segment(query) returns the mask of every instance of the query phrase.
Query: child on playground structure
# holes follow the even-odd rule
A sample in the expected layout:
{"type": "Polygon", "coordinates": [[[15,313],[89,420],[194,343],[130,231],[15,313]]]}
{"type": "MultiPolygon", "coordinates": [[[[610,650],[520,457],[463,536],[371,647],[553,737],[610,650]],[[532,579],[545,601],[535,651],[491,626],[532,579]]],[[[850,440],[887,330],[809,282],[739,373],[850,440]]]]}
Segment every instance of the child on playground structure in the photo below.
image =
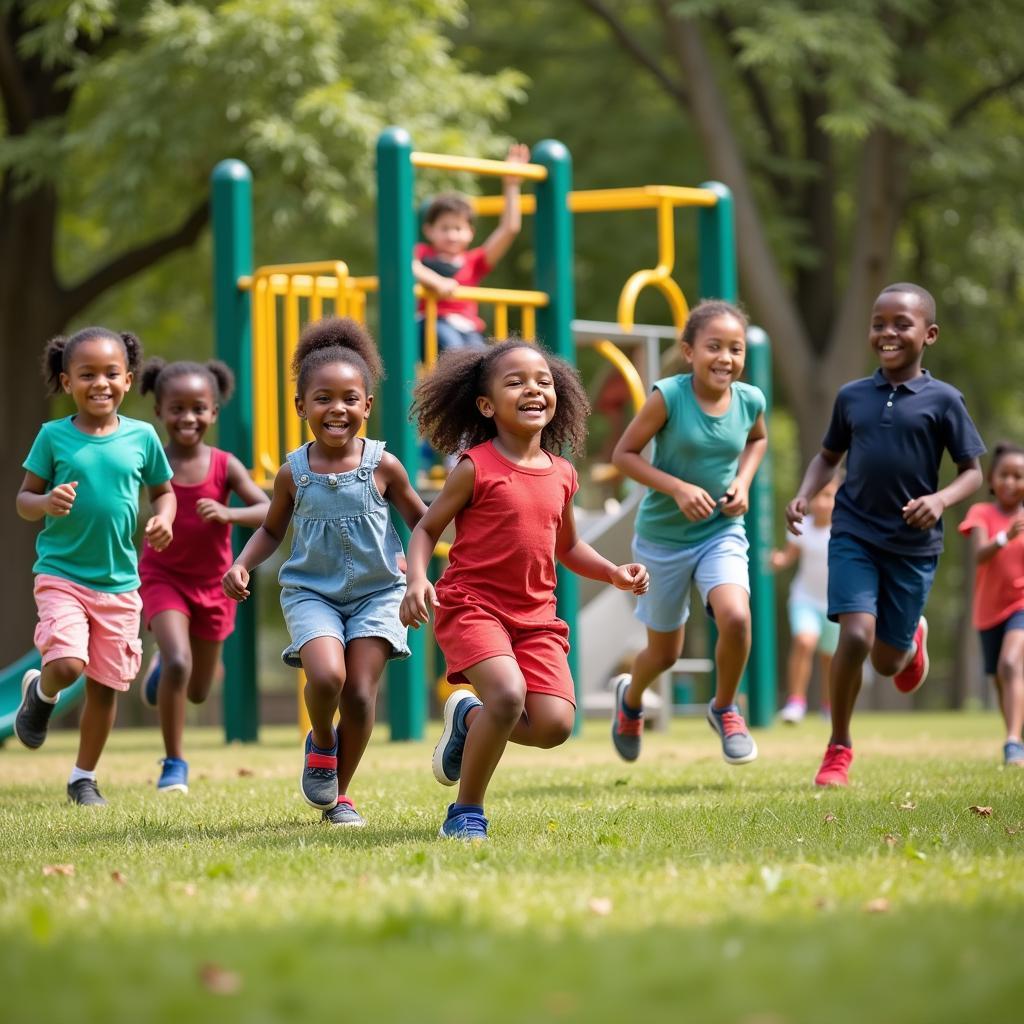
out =
{"type": "Polygon", "coordinates": [[[828,708],[827,689],[832,657],[840,636],[838,624],[829,620],[827,615],[828,547],[835,496],[839,481],[833,478],[809,503],[810,522],[805,522],[802,533],[789,540],[785,548],[772,553],[770,564],[774,571],[784,570],[799,561],[799,567],[791,583],[787,605],[791,636],[787,672],[787,696],[779,718],[787,724],[797,724],[803,720],[807,709],[807,693],[815,651],[819,651],[823,692],[822,709],[825,714],[828,708]]]}
{"type": "Polygon", "coordinates": [[[379,354],[367,331],[353,319],[330,317],[308,324],[300,336],[291,367],[296,378],[296,409],[315,439],[290,453],[275,477],[272,500],[264,520],[223,578],[224,593],[238,602],[248,597],[250,573],[279,547],[291,522],[293,527],[292,551],[280,570],[281,604],[291,642],[282,654],[286,664],[305,670],[304,698],[312,729],[306,737],[300,787],[303,796],[333,826],[363,826],[365,822],[346,793],[373,729],[378,684],[388,659],[408,657],[407,633],[399,620],[399,608],[405,589],[401,543],[389,517],[389,502],[412,529],[426,510],[401,464],[384,450],[384,443],[359,436],[373,405],[374,387],[384,373],[379,354]],[[341,721],[336,731],[332,720],[340,707],[341,721]]]}
{"type": "Polygon", "coordinates": [[[1003,752],[1005,766],[1024,766],[1024,745],[1021,734],[1024,723],[1024,447],[1004,442],[995,446],[987,480],[995,501],[974,504],[958,529],[971,537],[976,561],[973,619],[980,636],[986,673],[994,677],[1006,726],[1006,736],[1003,752]]]}
{"type": "Polygon", "coordinates": [[[928,674],[927,622],[922,615],[943,545],[942,512],[971,494],[982,481],[978,458],[986,450],[958,390],[932,377],[921,365],[925,349],[935,343],[939,333],[933,296],[917,284],[899,283],[883,288],[872,309],[868,341],[880,364],[874,375],[843,385],[837,396],[821,451],[811,460],[795,498],[786,507],[789,530],[798,535],[811,498],[833,478],[845,452],[846,477],[837,494],[828,554],[828,616],[841,627],[830,675],[831,735],[815,784],[846,786],[853,754],[850,726],[866,657],[904,693],[913,693],[928,674]],[[958,471],[950,485],[937,491],[940,462],[948,449],[958,471]]]}
{"type": "Polygon", "coordinates": [[[451,693],[444,707],[444,730],[433,755],[433,772],[439,783],[461,787],[440,829],[440,836],[463,840],[486,839],[488,824],[483,805],[488,783],[509,741],[546,749],[563,743],[571,733],[575,710],[574,688],[568,665],[568,626],[555,615],[556,560],[578,574],[642,594],[648,586],[647,570],[639,563],[615,566],[578,538],[572,503],[578,480],[571,463],[553,453],[567,448],[582,451],[589,405],[578,376],[568,364],[517,338],[488,348],[448,352],[415,389],[414,411],[421,431],[439,452],[463,452],[439,495],[415,529],[409,547],[408,589],[401,607],[401,621],[418,629],[433,608],[435,637],[445,657],[450,682],[471,684],[479,697],[464,688],[451,693]],[[456,531],[448,565],[434,590],[426,570],[439,537],[454,517],[456,531]]]}
{"type": "MultiPolygon", "coordinates": [[[[497,226],[480,247],[470,248],[474,234],[475,213],[468,199],[456,193],[446,193],[433,198],[423,217],[422,231],[428,242],[417,244],[414,249],[413,273],[416,281],[437,295],[437,332],[438,352],[467,347],[484,347],[483,324],[475,301],[450,297],[458,286],[477,286],[504,256],[521,229],[520,180],[517,176],[506,176],[503,180],[504,206],[497,226]]],[[[514,144],[508,150],[507,161],[511,163],[528,163],[530,149],[524,144],[514,144]]],[[[423,316],[424,302],[419,303],[419,317],[423,316]]]]}
{"type": "Polygon", "coordinates": [[[39,619],[33,639],[42,659],[42,671],[28,670],[22,679],[22,698],[13,729],[23,745],[35,750],[45,742],[50,718],[61,694],[84,673],[86,680],[77,759],[68,780],[67,795],[72,804],[105,806],[96,781],[96,767],[115,719],[117,693],[128,689],[141,664],[139,576],[134,542],[140,484],[147,485],[153,513],[145,527],[146,540],[158,550],[170,545],[176,504],[170,481],[172,472],[153,426],[117,413],[141,362],[141,346],[136,336],[91,326],[69,337],[54,337],[46,346],[42,368],[51,394],[70,394],[77,413],[43,424],[23,465],[26,473],[17,497],[17,513],[28,521],[46,520],[37,540],[34,592],[39,619]]]}
{"type": "Polygon", "coordinates": [[[205,443],[204,437],[234,390],[234,374],[220,361],[166,363],[161,358],[148,361],[141,374],[141,394],[154,393],[156,416],[165,424],[169,440],[164,450],[174,473],[172,485],[177,501],[174,542],[162,551],[145,542],[139,564],[144,621],[156,639],[158,649],[144,678],[143,697],[147,704],[158,707],[165,752],[157,788],[161,792],[188,792],[188,764],[182,757],[186,699],[197,704],[205,702],[219,667],[223,642],[234,629],[236,605],[224,593],[220,581],[232,562],[231,525],[254,528],[261,524],[269,502],[237,457],[205,443]],[[245,504],[231,509],[228,502],[234,492],[245,504]]]}
{"type": "Polygon", "coordinates": [[[671,668],[682,652],[692,582],[697,585],[702,605],[710,612],[720,632],[715,650],[716,690],[707,710],[707,721],[720,739],[723,758],[732,765],[746,764],[757,758],[757,749],[735,701],[751,642],[747,541],[743,524],[751,483],[766,450],[765,397],[757,387],[738,381],[745,364],[747,319],[743,312],[729,302],[704,300],[691,311],[680,337],[682,352],[693,371],[656,381],[651,395],[617,443],[612,459],[621,472],[648,487],[637,512],[633,554],[651,568],[651,588],[637,603],[636,616],[647,628],[647,645],[635,658],[632,672],[614,679],[615,705],[611,730],[614,747],[623,760],[633,761],[639,756],[643,724],[642,693],[661,673],[671,668]],[[655,448],[649,461],[642,452],[653,439],[655,448]]]}

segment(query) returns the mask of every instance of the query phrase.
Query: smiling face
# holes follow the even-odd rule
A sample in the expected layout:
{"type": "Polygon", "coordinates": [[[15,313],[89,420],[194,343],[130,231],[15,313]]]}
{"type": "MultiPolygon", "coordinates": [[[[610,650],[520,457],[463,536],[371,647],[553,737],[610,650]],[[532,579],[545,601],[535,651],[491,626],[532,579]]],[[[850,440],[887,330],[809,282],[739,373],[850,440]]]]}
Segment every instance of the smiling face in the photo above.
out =
{"type": "Polygon", "coordinates": [[[219,409],[208,378],[198,374],[183,374],[171,378],[162,389],[161,396],[156,407],[156,414],[165,423],[170,441],[182,448],[190,448],[200,443],[211,424],[216,421],[219,409]]]}
{"type": "Polygon", "coordinates": [[[303,394],[296,397],[296,408],[300,417],[307,420],[318,443],[330,449],[343,448],[354,440],[370,412],[374,396],[367,393],[363,375],[360,369],[350,363],[338,361],[315,366],[310,372],[303,394]]]}
{"type": "Polygon", "coordinates": [[[513,349],[502,356],[492,370],[486,394],[477,398],[477,406],[483,416],[493,418],[499,431],[526,436],[541,433],[554,417],[557,401],[554,386],[554,379],[547,361],[540,352],[528,345],[513,349]]]}
{"type": "Polygon", "coordinates": [[[927,313],[921,298],[913,292],[882,292],[876,301],[872,312],[869,340],[872,350],[877,354],[882,371],[890,381],[899,382],[911,379],[919,374],[924,349],[934,343],[938,335],[938,325],[929,323],[927,313]]]}
{"type": "Polygon", "coordinates": [[[105,423],[116,417],[117,411],[134,378],[127,368],[126,352],[122,344],[112,339],[97,337],[88,339],[73,347],[67,371],[61,374],[60,379],[64,392],[72,396],[80,415],[94,423],[105,423]]]}
{"type": "Polygon", "coordinates": [[[990,473],[990,483],[992,491],[998,502],[1002,507],[1010,509],[1018,507],[1024,499],[1024,453],[1008,452],[998,458],[990,473]]]}
{"type": "Polygon", "coordinates": [[[474,227],[465,215],[454,212],[443,212],[433,222],[423,225],[423,233],[430,244],[439,254],[450,257],[460,255],[468,250],[474,236],[474,227]]]}
{"type": "Polygon", "coordinates": [[[721,395],[741,376],[745,365],[746,335],[744,324],[731,314],[722,314],[712,318],[697,332],[692,345],[682,342],[683,354],[691,364],[694,378],[701,389],[710,394],[721,395]]]}

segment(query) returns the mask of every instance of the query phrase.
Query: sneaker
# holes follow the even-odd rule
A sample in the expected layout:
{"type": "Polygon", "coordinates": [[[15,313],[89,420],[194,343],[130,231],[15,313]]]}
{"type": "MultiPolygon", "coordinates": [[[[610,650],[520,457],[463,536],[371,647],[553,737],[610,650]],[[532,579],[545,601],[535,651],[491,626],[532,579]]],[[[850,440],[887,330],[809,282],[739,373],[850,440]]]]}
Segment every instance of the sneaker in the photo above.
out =
{"type": "Polygon", "coordinates": [[[353,802],[346,796],[339,796],[337,803],[332,809],[322,811],[322,820],[333,826],[364,827],[366,823],[364,819],[355,808],[353,802]]]}
{"type": "Polygon", "coordinates": [[[155,651],[147,667],[142,693],[143,701],[151,707],[156,707],[158,703],[158,691],[161,669],[159,651],[155,651]]]}
{"type": "Polygon", "coordinates": [[[488,840],[488,819],[480,813],[470,811],[447,817],[439,829],[439,837],[460,840],[465,842],[484,841],[488,840]]]}
{"type": "Polygon", "coordinates": [[[79,779],[67,785],[67,798],[70,803],[85,806],[107,806],[107,802],[100,794],[96,780],[90,779],[79,779]]]}
{"type": "Polygon", "coordinates": [[[1004,766],[1024,767],[1024,743],[1017,741],[1007,741],[1003,747],[1004,761],[1004,766]]]}
{"type": "Polygon", "coordinates": [[[814,780],[816,786],[823,787],[829,786],[844,787],[848,785],[848,777],[850,765],[853,759],[853,752],[851,748],[837,744],[829,744],[822,762],[814,780]]]}
{"type": "Polygon", "coordinates": [[[923,615],[919,621],[914,638],[915,647],[913,656],[907,666],[893,677],[893,683],[901,693],[910,694],[917,690],[923,683],[927,677],[929,669],[929,660],[927,648],[928,624],[926,619],[923,615]]]}
{"type": "Polygon", "coordinates": [[[782,722],[793,725],[798,724],[802,721],[806,714],[807,707],[806,702],[794,699],[788,699],[778,715],[782,722]]]}
{"type": "Polygon", "coordinates": [[[441,785],[454,786],[460,780],[463,751],[468,731],[466,719],[468,713],[473,707],[482,706],[482,702],[472,693],[465,689],[456,689],[448,698],[443,708],[444,730],[433,752],[432,765],[434,777],[441,785]]]}
{"type": "Polygon", "coordinates": [[[164,793],[175,792],[188,793],[188,762],[182,759],[168,757],[161,760],[162,768],[160,777],[157,783],[157,790],[164,793]]]}
{"type": "Polygon", "coordinates": [[[37,749],[42,746],[47,736],[49,720],[57,705],[41,699],[38,690],[38,684],[41,674],[39,670],[31,669],[24,673],[21,684],[22,700],[15,717],[14,730],[20,742],[30,749],[37,749]]]}
{"type": "Polygon", "coordinates": [[[300,790],[306,802],[317,809],[328,810],[334,808],[338,800],[337,760],[338,748],[337,734],[335,734],[335,744],[331,750],[321,750],[313,745],[311,730],[307,735],[305,743],[304,767],[300,779],[300,790]]]}
{"type": "Polygon", "coordinates": [[[624,697],[631,681],[630,674],[621,674],[613,681],[615,698],[613,719],[611,727],[612,742],[616,751],[622,759],[631,762],[637,760],[640,752],[644,721],[643,710],[634,715],[627,714],[624,708],[624,697]]]}
{"type": "Polygon", "coordinates": [[[737,705],[733,704],[720,711],[713,708],[713,701],[708,706],[707,719],[711,727],[721,739],[723,757],[729,764],[746,764],[756,759],[758,754],[756,743],[750,735],[737,705]]]}

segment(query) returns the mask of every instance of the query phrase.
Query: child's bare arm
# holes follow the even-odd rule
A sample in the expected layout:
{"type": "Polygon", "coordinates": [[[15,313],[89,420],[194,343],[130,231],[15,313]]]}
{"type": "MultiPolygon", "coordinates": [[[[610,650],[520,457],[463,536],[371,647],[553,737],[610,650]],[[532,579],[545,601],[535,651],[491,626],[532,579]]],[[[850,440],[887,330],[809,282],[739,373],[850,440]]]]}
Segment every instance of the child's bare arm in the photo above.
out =
{"type": "Polygon", "coordinates": [[[608,583],[622,590],[631,590],[636,594],[645,593],[648,587],[649,579],[646,567],[638,563],[619,565],[611,562],[579,538],[571,500],[566,506],[556,541],[555,554],[559,561],[573,572],[586,578],[608,583]]]}
{"type": "Polygon", "coordinates": [[[754,477],[767,450],[767,433],[764,415],[761,413],[751,429],[745,447],[739,458],[736,478],[730,485],[722,502],[722,513],[727,516],[737,516],[746,512],[749,506],[749,491],[754,477]]]}
{"type": "MultiPolygon", "coordinates": [[[[516,176],[510,175],[503,178],[503,189],[504,205],[498,225],[482,246],[489,266],[495,266],[506,253],[521,230],[521,215],[520,202],[521,180],[516,176]]],[[[513,144],[509,148],[506,160],[511,163],[525,164],[529,162],[530,155],[529,147],[524,144],[513,144]]]]}
{"type": "Polygon", "coordinates": [[[442,297],[450,296],[459,286],[455,279],[438,273],[425,265],[420,260],[414,259],[412,267],[414,279],[424,287],[442,297]]]}
{"type": "Polygon", "coordinates": [[[983,479],[979,459],[973,458],[957,464],[957,474],[948,486],[933,494],[912,499],[902,510],[904,519],[909,525],[921,529],[928,529],[935,525],[945,509],[964,500],[977,490],[983,479]]]}
{"type": "Polygon", "coordinates": [[[383,497],[393,505],[409,528],[414,529],[427,510],[427,506],[412,485],[405,468],[397,458],[389,453],[385,453],[378,468],[378,487],[383,497]]]}
{"type": "Polygon", "coordinates": [[[238,495],[245,504],[241,507],[232,507],[208,498],[200,499],[196,504],[196,512],[205,520],[232,524],[254,529],[262,524],[269,506],[270,500],[263,490],[255,484],[247,470],[235,456],[229,454],[227,470],[227,483],[230,491],[238,495]]]}
{"type": "Polygon", "coordinates": [[[144,531],[146,539],[155,550],[163,550],[169,546],[173,538],[173,523],[177,509],[177,501],[170,481],[148,487],[148,494],[153,513],[147,522],[144,531]]]}
{"type": "Polygon", "coordinates": [[[38,521],[46,515],[57,517],[68,515],[75,501],[77,481],[59,485],[47,491],[48,482],[30,471],[26,473],[16,498],[16,508],[20,517],[29,521],[38,521]]]}
{"type": "Polygon", "coordinates": [[[823,448],[812,459],[805,473],[796,497],[788,504],[785,513],[789,532],[798,536],[802,533],[798,527],[807,511],[809,502],[834,476],[842,457],[842,453],[823,448]]]}

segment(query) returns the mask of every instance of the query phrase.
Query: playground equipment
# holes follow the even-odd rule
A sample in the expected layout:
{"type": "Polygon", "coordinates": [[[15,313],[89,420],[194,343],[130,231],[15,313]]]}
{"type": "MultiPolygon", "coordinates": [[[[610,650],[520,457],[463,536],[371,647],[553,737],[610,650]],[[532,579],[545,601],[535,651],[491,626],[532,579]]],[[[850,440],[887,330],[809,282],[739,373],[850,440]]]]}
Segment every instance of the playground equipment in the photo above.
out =
{"type": "MultiPolygon", "coordinates": [[[[22,699],[21,686],[22,677],[27,670],[40,667],[40,655],[33,649],[20,659],[0,670],[0,744],[14,734],[14,720],[22,699]]],[[[85,678],[81,678],[63,692],[53,714],[58,715],[65,713],[77,706],[84,694],[85,678]]]]}
{"type": "MultiPolygon", "coordinates": [[[[268,486],[287,451],[302,443],[302,426],[292,412],[293,385],[286,372],[302,323],[329,312],[365,319],[370,295],[378,296],[380,346],[388,374],[379,397],[382,437],[414,478],[420,460],[419,441],[408,416],[409,388],[420,363],[419,332],[415,317],[415,296],[423,296],[426,322],[424,362],[428,368],[436,357],[436,299],[413,285],[412,256],[415,237],[414,168],[425,167],[499,176],[513,173],[536,184],[535,194],[521,196],[522,214],[535,216],[535,290],[460,288],[455,295],[493,306],[496,337],[508,336],[510,308],[518,310],[522,335],[539,337],[554,352],[574,365],[577,344],[589,344],[625,376],[636,406],[660,371],[660,344],[652,329],[635,329],[634,314],[639,293],[652,286],[666,298],[676,332],[683,324],[689,307],[673,275],[675,259],[674,212],[678,207],[698,207],[700,296],[736,300],[736,268],[731,194],[717,182],[697,188],[657,186],[572,192],[570,152],[560,143],[549,139],[535,146],[529,164],[416,152],[406,131],[391,127],[378,139],[378,276],[353,276],[343,261],[252,267],[252,175],[237,159],[220,162],[212,174],[212,201],[217,355],[236,369],[239,397],[220,415],[221,443],[251,466],[256,481],[268,486]],[[657,214],[657,265],[631,274],[621,292],[614,331],[585,325],[574,335],[573,214],[652,209],[657,214]],[[633,361],[621,347],[640,346],[633,361]]],[[[752,725],[768,725],[774,710],[774,602],[767,562],[772,544],[770,470],[766,463],[754,481],[749,519],[754,645],[747,681],[752,725]]],[[[224,714],[227,740],[255,740],[258,729],[254,609],[252,600],[242,605],[235,633],[227,642],[224,714]]],[[[389,715],[392,739],[415,739],[423,736],[428,689],[423,631],[410,631],[411,657],[388,668],[389,715]]],[[[581,604],[581,580],[559,571],[559,612],[574,633],[571,669],[580,686],[578,616],[581,604]]],[[[633,500],[624,512],[591,520],[585,538],[601,551],[631,531],[633,500]]],[[[747,376],[770,396],[770,355],[764,332],[751,331],[747,376]]],[[[480,215],[500,213],[503,196],[475,198],[480,215]]],[[[620,635],[622,616],[603,616],[603,635],[620,635]]]]}

